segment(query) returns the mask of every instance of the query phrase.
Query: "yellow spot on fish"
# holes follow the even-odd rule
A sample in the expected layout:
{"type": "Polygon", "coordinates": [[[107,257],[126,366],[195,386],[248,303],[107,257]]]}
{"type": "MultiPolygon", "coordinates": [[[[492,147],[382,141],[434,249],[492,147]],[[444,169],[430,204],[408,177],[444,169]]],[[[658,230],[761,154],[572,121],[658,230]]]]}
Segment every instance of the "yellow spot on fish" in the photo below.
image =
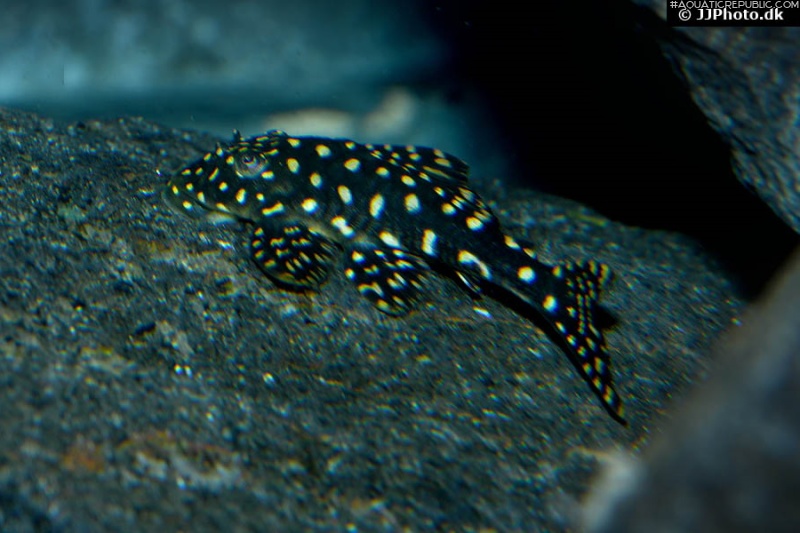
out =
{"type": "Polygon", "coordinates": [[[417,213],[420,209],[420,203],[418,198],[416,194],[408,194],[404,200],[405,208],[408,213],[417,213]]]}
{"type": "Polygon", "coordinates": [[[576,346],[577,342],[576,338],[572,335],[567,335],[565,338],[568,343],[572,346],[576,346]]]}
{"type": "Polygon", "coordinates": [[[277,202],[277,203],[271,206],[265,208],[260,211],[263,216],[271,216],[275,214],[281,213],[285,208],[281,202],[277,202]]]}
{"type": "Polygon", "coordinates": [[[557,302],[556,298],[552,295],[547,295],[543,300],[542,304],[545,310],[552,313],[557,309],[557,302]]]}
{"type": "Polygon", "coordinates": [[[384,294],[383,290],[377,282],[375,282],[368,284],[364,284],[358,285],[357,289],[363,294],[368,292],[372,292],[379,296],[383,296],[384,294]]]}
{"type": "Polygon", "coordinates": [[[483,209],[478,209],[480,210],[475,211],[474,215],[480,219],[485,222],[491,219],[492,217],[491,213],[483,209]]]}
{"type": "Polygon", "coordinates": [[[428,255],[436,255],[436,244],[437,236],[435,232],[429,229],[425,229],[423,234],[422,243],[421,247],[422,251],[428,255]]]}
{"type": "Polygon", "coordinates": [[[469,217],[466,219],[466,223],[469,229],[476,231],[482,229],[483,225],[483,221],[482,223],[478,218],[474,217],[469,217]]]}
{"type": "Polygon", "coordinates": [[[180,192],[177,186],[176,185],[172,185],[171,189],[174,195],[178,195],[180,192]]]}
{"type": "Polygon", "coordinates": [[[357,263],[360,263],[364,261],[365,257],[362,253],[357,251],[353,251],[351,255],[352,260],[357,263]]]}
{"type": "Polygon", "coordinates": [[[338,194],[343,203],[348,204],[352,204],[352,193],[348,187],[344,185],[339,185],[337,189],[338,194]]]}
{"type": "Polygon", "coordinates": [[[345,168],[353,172],[357,172],[360,168],[361,163],[360,162],[357,158],[352,158],[347,160],[344,164],[345,168]]]}
{"type": "Polygon", "coordinates": [[[385,202],[384,197],[380,194],[376,194],[371,198],[369,209],[370,209],[370,213],[373,218],[378,218],[382,212],[385,202]]]}
{"type": "Polygon", "coordinates": [[[404,175],[401,177],[401,181],[407,186],[412,187],[416,185],[416,183],[412,177],[408,175],[404,175]]]}
{"type": "Polygon", "coordinates": [[[205,196],[204,192],[201,191],[197,193],[197,198],[201,203],[205,203],[205,196]]]}
{"type": "Polygon", "coordinates": [[[464,187],[460,187],[458,190],[460,195],[467,201],[473,201],[475,197],[475,193],[469,189],[468,189],[464,187]]]}
{"type": "Polygon", "coordinates": [[[375,173],[379,176],[385,178],[389,177],[391,174],[389,170],[384,167],[380,167],[376,169],[375,173]]]}
{"type": "MultiPolygon", "coordinates": [[[[611,405],[615,404],[614,398],[615,400],[615,392],[610,388],[606,389],[603,394],[603,399],[606,404],[611,405]]],[[[617,408],[617,416],[624,418],[625,414],[624,406],[620,404],[617,408]]]]}
{"type": "Polygon", "coordinates": [[[233,165],[235,161],[235,159],[233,155],[229,155],[226,159],[226,164],[231,165],[233,165]]]}
{"type": "Polygon", "coordinates": [[[187,191],[192,191],[194,188],[194,184],[190,182],[186,184],[185,187],[187,191]]]}
{"type": "Polygon", "coordinates": [[[327,146],[322,144],[316,146],[316,151],[319,156],[319,157],[324,158],[330,157],[332,153],[331,149],[327,146]]]}
{"type": "Polygon", "coordinates": [[[322,184],[322,179],[319,173],[315,172],[311,174],[309,178],[310,182],[315,188],[319,188],[322,184]]]}
{"type": "Polygon", "coordinates": [[[563,270],[561,266],[556,266],[552,268],[552,272],[555,277],[558,278],[562,278],[563,276],[563,270]]]}
{"type": "Polygon", "coordinates": [[[535,277],[535,273],[531,267],[527,266],[522,266],[524,267],[519,268],[517,272],[519,279],[527,283],[534,281],[535,277]]]}
{"type": "Polygon", "coordinates": [[[261,177],[266,180],[270,180],[274,179],[274,172],[270,170],[265,170],[267,171],[262,172],[261,177]]]}
{"type": "Polygon", "coordinates": [[[520,247],[513,237],[506,235],[504,239],[506,246],[512,249],[520,249],[520,247]]]}
{"type": "Polygon", "coordinates": [[[441,208],[443,213],[447,215],[452,215],[456,213],[456,208],[450,203],[444,203],[441,208]]]}
{"type": "Polygon", "coordinates": [[[356,148],[356,143],[352,141],[348,141],[344,143],[347,149],[352,150],[356,148]]]}
{"type": "Polygon", "coordinates": [[[301,142],[299,139],[293,138],[288,138],[287,141],[293,148],[297,148],[301,146],[301,142]]]}
{"type": "Polygon", "coordinates": [[[236,199],[239,204],[244,204],[246,200],[246,196],[247,194],[246,190],[243,188],[237,191],[236,195],[236,199]]]}
{"type": "Polygon", "coordinates": [[[353,229],[349,226],[346,220],[341,216],[336,216],[331,221],[331,225],[338,229],[343,235],[347,237],[351,237],[354,233],[353,229]]]}
{"type": "Polygon", "coordinates": [[[393,247],[400,247],[399,239],[392,234],[386,231],[384,231],[379,234],[379,238],[386,244],[393,247]]]}
{"type": "Polygon", "coordinates": [[[218,168],[214,168],[214,169],[209,176],[208,179],[211,182],[215,181],[219,174],[219,170],[218,168]]]}
{"type": "Polygon", "coordinates": [[[189,168],[185,169],[181,172],[181,175],[185,175],[183,176],[190,175],[192,172],[193,171],[189,168]]]}
{"type": "Polygon", "coordinates": [[[265,197],[263,193],[258,193],[257,192],[256,197],[259,202],[263,202],[265,199],[265,197]]]}
{"type": "Polygon", "coordinates": [[[293,158],[289,158],[286,162],[287,166],[292,173],[296,174],[298,173],[300,169],[300,165],[297,159],[293,158]]]}
{"type": "Polygon", "coordinates": [[[193,205],[190,201],[186,200],[187,201],[183,201],[182,205],[184,209],[189,210],[191,210],[193,206],[193,205]]]}
{"type": "Polygon", "coordinates": [[[219,190],[223,192],[227,190],[229,187],[227,183],[227,182],[222,181],[224,182],[220,182],[219,187],[218,185],[219,190]]]}
{"type": "Polygon", "coordinates": [[[305,211],[309,213],[313,213],[317,208],[318,204],[316,200],[312,198],[306,198],[302,203],[302,207],[305,211]]]}
{"type": "Polygon", "coordinates": [[[195,170],[195,175],[199,176],[203,174],[204,170],[202,167],[200,167],[195,170]]]}

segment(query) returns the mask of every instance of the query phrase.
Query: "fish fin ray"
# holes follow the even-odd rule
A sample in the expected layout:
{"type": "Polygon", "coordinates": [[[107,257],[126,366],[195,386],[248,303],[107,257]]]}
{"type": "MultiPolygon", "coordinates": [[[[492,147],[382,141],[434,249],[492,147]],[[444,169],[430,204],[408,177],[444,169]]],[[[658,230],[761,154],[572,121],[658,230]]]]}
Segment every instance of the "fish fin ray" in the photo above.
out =
{"type": "Polygon", "coordinates": [[[407,314],[415,305],[422,293],[430,270],[427,264],[423,259],[396,248],[359,244],[348,251],[345,262],[345,273],[347,278],[355,284],[360,293],[382,312],[397,316],[407,314]]]}
{"type": "Polygon", "coordinates": [[[259,267],[271,278],[281,283],[298,288],[315,289],[326,280],[331,266],[335,262],[338,249],[332,242],[304,225],[290,223],[278,228],[266,225],[256,225],[251,239],[251,250],[253,258],[259,267]]]}
{"type": "Polygon", "coordinates": [[[612,277],[611,269],[606,265],[595,261],[567,262],[552,269],[556,279],[561,281],[562,291],[560,296],[553,296],[561,300],[556,308],[551,310],[545,309],[545,314],[569,349],[568,353],[574,365],[610,415],[623,425],[627,425],[622,401],[614,386],[609,356],[603,332],[597,324],[595,313],[597,309],[600,291],[612,277]]]}
{"type": "Polygon", "coordinates": [[[372,156],[392,164],[412,174],[425,174],[430,177],[441,178],[458,182],[465,185],[468,181],[469,167],[463,160],[440,150],[426,147],[412,147],[393,145],[392,146],[374,147],[371,152],[372,156]]]}

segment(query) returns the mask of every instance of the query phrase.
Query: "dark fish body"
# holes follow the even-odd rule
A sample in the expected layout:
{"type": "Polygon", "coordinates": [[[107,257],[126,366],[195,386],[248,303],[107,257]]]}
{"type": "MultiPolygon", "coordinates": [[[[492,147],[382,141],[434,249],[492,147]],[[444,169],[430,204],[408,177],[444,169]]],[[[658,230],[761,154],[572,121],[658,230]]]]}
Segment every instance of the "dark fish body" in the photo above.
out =
{"type": "Polygon", "coordinates": [[[551,266],[537,260],[533,248],[504,233],[496,217],[467,183],[468,167],[464,162],[437,149],[409,146],[373,145],[319,137],[291,137],[276,130],[247,140],[236,134],[230,145],[218,148],[178,172],[168,183],[163,195],[171,205],[194,218],[229,217],[254,224],[251,246],[254,260],[267,275],[281,283],[298,288],[318,288],[341,253],[345,253],[345,275],[380,311],[397,316],[408,312],[424,291],[424,280],[433,264],[450,268],[473,292],[490,283],[514,295],[546,319],[570,359],[612,416],[624,424],[622,403],[613,386],[603,335],[592,319],[600,289],[610,275],[608,267],[592,261],[551,266]]]}

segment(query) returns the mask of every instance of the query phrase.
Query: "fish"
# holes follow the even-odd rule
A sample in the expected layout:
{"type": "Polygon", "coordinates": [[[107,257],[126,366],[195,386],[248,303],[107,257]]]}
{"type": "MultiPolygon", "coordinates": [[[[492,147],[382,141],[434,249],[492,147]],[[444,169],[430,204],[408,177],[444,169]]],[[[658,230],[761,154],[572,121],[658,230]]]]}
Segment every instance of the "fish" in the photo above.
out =
{"type": "Polygon", "coordinates": [[[401,316],[411,311],[426,292],[426,283],[432,272],[448,272],[476,297],[495,288],[543,319],[550,337],[557,342],[610,417],[626,426],[623,403],[613,384],[609,355],[598,319],[599,294],[612,275],[609,266],[597,261],[567,261],[553,266],[539,260],[533,244],[515,238],[504,231],[498,218],[468,183],[468,165],[459,158],[432,147],[362,144],[351,140],[309,136],[292,136],[278,129],[245,139],[235,130],[233,139],[178,170],[168,181],[162,195],[169,206],[195,219],[239,220],[253,226],[250,244],[252,258],[261,270],[278,285],[297,290],[317,290],[339,264],[360,294],[386,315],[401,316]]]}

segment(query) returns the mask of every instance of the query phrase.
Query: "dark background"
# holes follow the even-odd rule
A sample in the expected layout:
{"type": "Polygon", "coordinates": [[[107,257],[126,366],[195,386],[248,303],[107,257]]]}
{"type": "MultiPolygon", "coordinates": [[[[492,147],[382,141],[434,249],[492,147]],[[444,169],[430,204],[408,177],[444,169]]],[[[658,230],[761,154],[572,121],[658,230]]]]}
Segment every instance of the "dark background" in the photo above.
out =
{"type": "Polygon", "coordinates": [[[454,0],[440,3],[436,15],[457,50],[457,76],[479,86],[498,123],[514,165],[515,183],[589,204],[607,216],[631,225],[682,232],[698,239],[738,275],[746,292],[756,293],[797,244],[797,237],[775,214],[733,176],[728,149],[695,106],[675,70],[662,55],[655,38],[677,38],[652,13],[625,2],[538,2],[535,17],[525,8],[514,9],[512,2],[462,2],[454,0]]]}

